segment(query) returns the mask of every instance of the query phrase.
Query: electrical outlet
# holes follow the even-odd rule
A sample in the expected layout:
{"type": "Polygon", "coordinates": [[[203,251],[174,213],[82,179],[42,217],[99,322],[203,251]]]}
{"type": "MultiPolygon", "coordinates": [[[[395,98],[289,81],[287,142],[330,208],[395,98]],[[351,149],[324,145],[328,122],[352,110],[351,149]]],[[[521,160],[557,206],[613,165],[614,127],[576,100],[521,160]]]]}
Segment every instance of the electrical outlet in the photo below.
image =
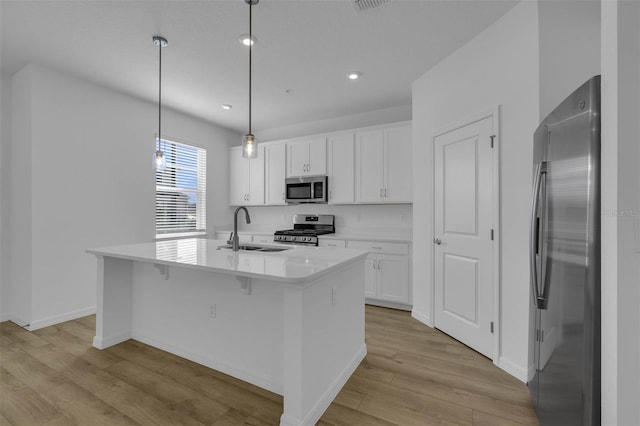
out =
{"type": "Polygon", "coordinates": [[[216,304],[211,304],[209,308],[209,317],[212,318],[216,318],[216,304]]]}

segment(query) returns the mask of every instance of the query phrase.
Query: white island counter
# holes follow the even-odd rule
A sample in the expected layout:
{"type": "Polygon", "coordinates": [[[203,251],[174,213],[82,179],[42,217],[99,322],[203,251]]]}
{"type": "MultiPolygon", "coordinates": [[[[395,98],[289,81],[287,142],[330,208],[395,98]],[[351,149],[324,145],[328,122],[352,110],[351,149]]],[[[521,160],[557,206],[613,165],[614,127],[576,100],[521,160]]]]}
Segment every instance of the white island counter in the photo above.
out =
{"type": "Polygon", "coordinates": [[[285,406],[280,425],[314,425],[367,353],[364,337],[364,297],[365,251],[335,248],[296,247],[280,252],[233,251],[218,248],[226,243],[222,240],[186,239],[92,249],[87,250],[98,258],[98,281],[96,335],[93,343],[96,348],[103,349],[131,338],[178,355],[283,395],[285,406]]]}

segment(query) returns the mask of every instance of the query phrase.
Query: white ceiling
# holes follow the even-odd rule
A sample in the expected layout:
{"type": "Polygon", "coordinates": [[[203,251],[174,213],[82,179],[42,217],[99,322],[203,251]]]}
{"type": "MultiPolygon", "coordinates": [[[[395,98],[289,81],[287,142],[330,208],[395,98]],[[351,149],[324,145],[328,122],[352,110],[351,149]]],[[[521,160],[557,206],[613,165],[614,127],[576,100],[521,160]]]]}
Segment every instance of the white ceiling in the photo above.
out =
{"type": "MultiPolygon", "coordinates": [[[[411,83],[430,68],[507,12],[518,0],[393,0],[374,9],[358,12],[351,0],[262,0],[253,9],[253,31],[258,40],[253,50],[253,127],[258,130],[411,104],[411,83]],[[362,71],[362,78],[354,83],[345,74],[351,70],[362,71]]],[[[168,38],[169,46],[163,50],[163,105],[240,132],[246,132],[248,112],[248,48],[239,43],[238,36],[248,32],[248,5],[242,0],[82,0],[66,1],[0,0],[1,27],[0,64],[2,72],[12,74],[30,62],[50,67],[152,102],[157,102],[158,49],[151,41],[153,34],[168,38]],[[222,103],[234,105],[231,111],[221,110],[222,103]]]]}

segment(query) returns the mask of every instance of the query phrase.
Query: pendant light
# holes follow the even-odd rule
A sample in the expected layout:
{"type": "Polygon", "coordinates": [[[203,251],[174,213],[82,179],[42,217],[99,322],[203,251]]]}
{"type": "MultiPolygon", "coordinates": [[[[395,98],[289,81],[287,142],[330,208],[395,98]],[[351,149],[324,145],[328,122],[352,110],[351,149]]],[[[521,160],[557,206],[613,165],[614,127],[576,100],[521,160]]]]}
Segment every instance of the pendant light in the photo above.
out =
{"type": "MultiPolygon", "coordinates": [[[[244,135],[242,143],[242,156],[249,159],[257,157],[257,142],[254,135],[252,133],[252,121],[251,123],[252,99],[252,47],[254,43],[249,43],[248,47],[249,49],[249,126],[248,133],[244,135]]],[[[253,40],[252,29],[252,6],[258,3],[260,0],[244,0],[249,6],[249,40],[253,40]]]]}
{"type": "Polygon", "coordinates": [[[164,143],[161,134],[161,98],[162,76],[162,48],[166,47],[168,43],[166,39],[160,36],[154,36],[152,39],[154,44],[159,47],[159,68],[158,91],[158,132],[156,150],[153,159],[153,168],[156,170],[165,170],[167,159],[164,150],[164,143]]]}

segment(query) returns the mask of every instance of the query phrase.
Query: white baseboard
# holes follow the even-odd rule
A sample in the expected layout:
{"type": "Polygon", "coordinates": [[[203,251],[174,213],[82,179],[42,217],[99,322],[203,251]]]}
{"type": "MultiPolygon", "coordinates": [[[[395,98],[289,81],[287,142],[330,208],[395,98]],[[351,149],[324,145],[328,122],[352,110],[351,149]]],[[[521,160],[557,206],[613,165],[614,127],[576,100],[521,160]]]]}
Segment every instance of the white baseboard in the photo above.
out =
{"type": "Polygon", "coordinates": [[[157,348],[174,354],[197,363],[227,374],[283,396],[283,384],[282,380],[275,377],[263,375],[259,375],[241,368],[214,360],[204,355],[192,352],[186,349],[163,340],[154,338],[134,331],[130,334],[133,339],[157,348]]]}
{"type": "Polygon", "coordinates": [[[386,301],[375,299],[366,298],[365,301],[366,304],[377,306],[408,311],[411,311],[412,306],[407,304],[394,302],[386,301]]]}
{"type": "Polygon", "coordinates": [[[112,346],[123,342],[131,338],[131,334],[128,330],[127,332],[125,332],[110,336],[99,338],[98,336],[94,336],[93,341],[93,346],[98,349],[105,349],[112,346]]]}
{"type": "Polygon", "coordinates": [[[96,313],[96,307],[94,306],[89,307],[78,310],[52,316],[41,319],[36,320],[32,320],[27,328],[29,331],[33,331],[49,326],[72,320],[86,316],[91,315],[96,313]]]}
{"type": "Polygon", "coordinates": [[[528,369],[519,365],[508,359],[500,356],[497,366],[503,370],[516,378],[526,384],[528,380],[528,369]]]}
{"type": "Polygon", "coordinates": [[[411,312],[411,316],[422,323],[428,326],[433,328],[433,325],[430,320],[430,317],[414,309],[411,312]]]}
{"type": "Polygon", "coordinates": [[[283,414],[281,417],[280,426],[299,426],[314,425],[320,418],[333,401],[337,395],[367,354],[366,344],[363,343],[361,347],[343,370],[309,411],[302,421],[297,420],[283,414]]]}

